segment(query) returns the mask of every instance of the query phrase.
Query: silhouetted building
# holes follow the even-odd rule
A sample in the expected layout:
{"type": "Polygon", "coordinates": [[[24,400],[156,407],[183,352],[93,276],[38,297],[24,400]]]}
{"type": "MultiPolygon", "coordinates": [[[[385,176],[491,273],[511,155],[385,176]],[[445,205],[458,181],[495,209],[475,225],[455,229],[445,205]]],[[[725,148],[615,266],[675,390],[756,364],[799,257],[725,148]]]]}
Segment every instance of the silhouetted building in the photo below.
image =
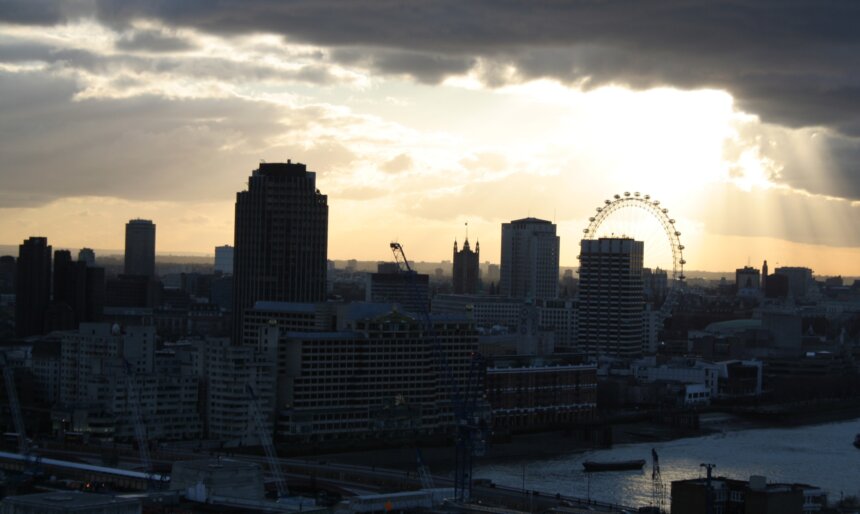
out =
{"type": "Polygon", "coordinates": [[[775,269],[775,274],[785,276],[788,280],[789,293],[796,299],[800,299],[806,296],[810,286],[813,282],[811,269],[803,267],[780,267],[775,269]]]}
{"type": "Polygon", "coordinates": [[[120,275],[115,278],[109,279],[106,284],[106,292],[105,305],[111,307],[157,307],[161,302],[160,296],[161,290],[160,283],[148,276],[136,275],[120,275]]]}
{"type": "Polygon", "coordinates": [[[135,219],[129,221],[126,225],[124,275],[137,275],[151,277],[155,276],[155,225],[149,220],[135,219]]]}
{"type": "Polygon", "coordinates": [[[644,243],[628,238],[601,238],[597,240],[581,240],[578,339],[579,350],[592,354],[622,357],[635,357],[641,354],[643,342],[643,291],[642,276],[644,243]]]}
{"type": "Polygon", "coordinates": [[[30,237],[19,246],[19,255],[16,268],[16,308],[16,336],[24,337],[43,333],[45,328],[45,315],[50,302],[52,249],[47,243],[47,237],[30,237]]]}
{"type": "Polygon", "coordinates": [[[479,286],[479,276],[480,272],[479,263],[479,243],[476,243],[474,252],[471,250],[468,239],[466,237],[462,249],[458,251],[457,244],[455,240],[453,255],[453,294],[477,294],[479,286]]]}
{"type": "Polygon", "coordinates": [[[315,186],[315,172],[308,172],[305,165],[288,161],[287,163],[261,163],[248,180],[248,190],[237,193],[235,214],[233,332],[235,344],[240,341],[244,311],[258,301],[313,302],[326,300],[328,213],[327,198],[315,186]]]}
{"type": "Polygon", "coordinates": [[[365,301],[379,303],[391,303],[398,304],[402,310],[419,314],[429,309],[429,275],[406,271],[398,271],[391,273],[369,273],[365,290],[365,301]]]}
{"type": "Polygon", "coordinates": [[[224,274],[233,274],[234,251],[232,246],[226,245],[215,247],[215,252],[214,269],[216,272],[220,272],[224,274]]]}
{"type": "Polygon", "coordinates": [[[72,260],[71,252],[67,250],[58,250],[54,252],[53,271],[53,301],[52,312],[58,314],[67,307],[71,316],[68,320],[65,316],[54,320],[49,328],[53,330],[67,330],[77,328],[77,324],[86,319],[87,266],[85,262],[72,260]]]}
{"type": "Polygon", "coordinates": [[[749,266],[746,266],[742,268],[736,269],[736,285],[738,292],[746,289],[749,290],[759,290],[761,286],[761,278],[759,270],[749,266]]]}
{"type": "Polygon", "coordinates": [[[551,222],[534,218],[525,218],[502,224],[501,268],[499,288],[502,295],[511,297],[532,299],[541,298],[556,298],[558,294],[559,272],[559,238],[556,234],[556,226],[551,222]]]}
{"type": "Polygon", "coordinates": [[[78,253],[77,260],[85,263],[89,267],[93,267],[96,265],[95,256],[95,252],[90,248],[81,248],[78,253]]]}
{"type": "Polygon", "coordinates": [[[772,274],[767,277],[766,282],[765,296],[769,298],[784,298],[788,296],[789,292],[789,280],[786,275],[772,274]]]}
{"type": "Polygon", "coordinates": [[[805,514],[822,510],[827,505],[825,492],[819,488],[804,484],[767,483],[766,478],[761,476],[751,476],[749,481],[740,480],[723,477],[701,478],[673,481],[671,485],[671,514],[708,514],[715,513],[734,514],[752,513],[759,514],[805,514]]]}
{"type": "Polygon", "coordinates": [[[13,294],[15,290],[16,261],[14,256],[2,256],[0,259],[0,294],[13,294]]]}
{"type": "Polygon", "coordinates": [[[769,269],[768,267],[767,260],[764,260],[763,263],[761,273],[761,289],[766,292],[767,281],[769,269]]]}

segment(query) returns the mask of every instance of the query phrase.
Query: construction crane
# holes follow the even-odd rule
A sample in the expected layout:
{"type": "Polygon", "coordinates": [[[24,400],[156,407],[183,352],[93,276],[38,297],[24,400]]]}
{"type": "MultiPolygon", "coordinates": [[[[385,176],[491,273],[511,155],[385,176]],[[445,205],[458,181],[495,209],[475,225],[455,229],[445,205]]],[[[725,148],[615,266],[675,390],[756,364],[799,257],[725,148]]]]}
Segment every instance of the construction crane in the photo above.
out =
{"type": "Polygon", "coordinates": [[[14,370],[9,363],[7,355],[3,352],[0,356],[0,365],[2,365],[3,373],[7,396],[9,400],[10,409],[17,436],[19,453],[22,455],[28,455],[30,451],[29,442],[26,435],[25,426],[17,393],[14,376],[14,370]]]}
{"type": "Polygon", "coordinates": [[[249,403],[252,413],[261,445],[262,445],[268,461],[270,470],[274,478],[279,500],[289,496],[289,492],[279,459],[274,448],[270,432],[267,430],[259,403],[259,399],[250,383],[246,384],[246,391],[249,399],[249,403]]]}
{"type": "Polygon", "coordinates": [[[131,412],[135,438],[138,444],[139,454],[140,460],[145,472],[150,473],[152,470],[152,463],[149,448],[149,444],[143,419],[141,409],[140,392],[137,386],[131,364],[128,360],[123,359],[124,366],[127,398],[127,403],[131,412]]]}
{"type": "MultiPolygon", "coordinates": [[[[445,350],[436,335],[426,302],[423,298],[420,302],[426,337],[431,341],[435,358],[448,386],[456,429],[455,476],[454,480],[455,500],[462,502],[468,500],[471,492],[473,461],[474,456],[483,454],[485,447],[485,439],[483,431],[475,415],[483,362],[477,353],[473,354],[469,372],[464,389],[461,387],[448,360],[445,350]]],[[[418,288],[413,276],[417,273],[411,267],[401,244],[393,241],[390,245],[395,260],[401,271],[410,274],[413,278],[412,283],[414,295],[418,296],[418,288]]]]}
{"type": "Polygon", "coordinates": [[[428,468],[425,463],[421,452],[419,448],[416,448],[416,456],[418,467],[418,471],[423,490],[429,490],[435,487],[433,480],[428,468]]]}
{"type": "Polygon", "coordinates": [[[658,512],[662,514],[665,504],[665,485],[662,480],[659,463],[659,458],[656,450],[652,448],[652,505],[656,508],[658,512]]]}

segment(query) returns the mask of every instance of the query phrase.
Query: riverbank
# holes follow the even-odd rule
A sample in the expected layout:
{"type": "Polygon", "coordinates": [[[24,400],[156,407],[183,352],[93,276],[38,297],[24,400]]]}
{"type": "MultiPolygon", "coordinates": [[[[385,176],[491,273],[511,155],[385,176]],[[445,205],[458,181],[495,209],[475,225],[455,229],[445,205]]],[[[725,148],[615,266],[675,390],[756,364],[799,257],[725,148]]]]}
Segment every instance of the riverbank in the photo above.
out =
{"type": "MultiPolygon", "coordinates": [[[[699,429],[680,429],[645,421],[617,424],[612,427],[613,446],[642,443],[656,443],[714,434],[766,428],[780,428],[819,424],[860,418],[860,412],[850,409],[837,409],[787,420],[775,419],[759,416],[746,416],[718,411],[703,413],[700,417],[699,429]]],[[[487,454],[476,459],[483,464],[549,459],[568,454],[580,453],[601,448],[568,432],[555,431],[515,435],[509,441],[490,445],[487,454]]],[[[333,453],[314,457],[323,460],[348,464],[369,465],[395,469],[412,470],[416,469],[416,454],[414,445],[405,445],[401,447],[333,453]]],[[[453,468],[453,447],[422,448],[423,460],[434,474],[449,474],[453,468]]]]}

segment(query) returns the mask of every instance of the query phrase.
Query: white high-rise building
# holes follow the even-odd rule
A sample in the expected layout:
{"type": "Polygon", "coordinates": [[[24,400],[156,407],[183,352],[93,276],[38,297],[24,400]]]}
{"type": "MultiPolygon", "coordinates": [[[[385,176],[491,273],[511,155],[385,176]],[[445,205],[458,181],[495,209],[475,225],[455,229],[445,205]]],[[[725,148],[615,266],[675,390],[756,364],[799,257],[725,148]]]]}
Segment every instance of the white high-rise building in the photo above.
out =
{"type": "Polygon", "coordinates": [[[637,357],[642,353],[643,339],[643,311],[644,307],[642,278],[644,243],[628,238],[602,238],[595,240],[581,240],[578,336],[578,347],[591,355],[605,355],[617,357],[637,357]]]}
{"type": "Polygon", "coordinates": [[[560,239],[556,234],[556,225],[548,221],[535,218],[525,218],[502,224],[501,272],[499,290],[502,296],[529,299],[553,299],[558,296],[560,239]]]}

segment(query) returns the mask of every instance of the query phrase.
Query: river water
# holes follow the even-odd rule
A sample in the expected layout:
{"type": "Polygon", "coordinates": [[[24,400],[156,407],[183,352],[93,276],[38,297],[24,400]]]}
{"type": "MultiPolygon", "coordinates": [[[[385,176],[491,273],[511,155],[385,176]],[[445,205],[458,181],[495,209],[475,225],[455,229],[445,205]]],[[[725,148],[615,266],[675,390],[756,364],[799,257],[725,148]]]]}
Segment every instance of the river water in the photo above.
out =
{"type": "Polygon", "coordinates": [[[700,463],[716,464],[715,475],[747,480],[750,475],[764,475],[769,482],[807,483],[826,490],[831,501],[839,499],[840,495],[860,495],[860,451],[851,444],[860,429],[860,419],[849,421],[791,428],[731,430],[711,435],[664,442],[620,445],[607,449],[568,454],[539,460],[495,462],[476,466],[473,476],[491,479],[497,483],[513,487],[531,489],[633,506],[649,505],[652,497],[651,448],[655,448],[659,456],[661,473],[668,494],[671,481],[704,476],[700,463]],[[605,461],[645,459],[648,464],[640,471],[583,473],[582,463],[587,460],[605,461]]]}

